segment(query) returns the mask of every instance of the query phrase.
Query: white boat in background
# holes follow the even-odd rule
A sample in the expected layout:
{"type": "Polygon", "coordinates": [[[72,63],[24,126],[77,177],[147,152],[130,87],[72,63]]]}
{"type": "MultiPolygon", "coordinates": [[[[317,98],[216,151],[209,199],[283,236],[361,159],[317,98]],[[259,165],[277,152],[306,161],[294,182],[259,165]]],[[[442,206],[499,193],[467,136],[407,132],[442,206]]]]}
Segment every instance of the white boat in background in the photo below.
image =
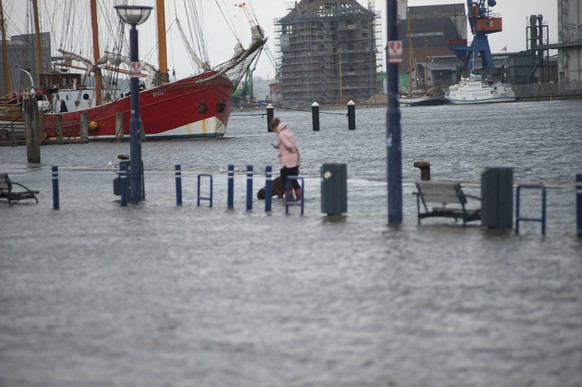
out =
{"type": "Polygon", "coordinates": [[[510,85],[499,81],[483,80],[480,74],[471,73],[469,78],[462,77],[460,83],[450,86],[444,97],[453,104],[471,104],[484,103],[507,102],[512,102],[516,100],[516,96],[510,85]]]}

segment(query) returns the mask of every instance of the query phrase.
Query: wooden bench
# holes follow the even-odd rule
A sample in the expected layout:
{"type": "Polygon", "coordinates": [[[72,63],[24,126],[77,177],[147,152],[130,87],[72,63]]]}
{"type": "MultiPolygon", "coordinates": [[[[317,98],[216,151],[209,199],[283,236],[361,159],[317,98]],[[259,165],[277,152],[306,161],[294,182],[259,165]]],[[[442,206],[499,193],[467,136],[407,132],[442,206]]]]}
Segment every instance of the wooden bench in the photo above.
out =
{"type": "Polygon", "coordinates": [[[13,182],[10,180],[7,173],[0,173],[0,198],[8,200],[10,206],[12,202],[21,200],[34,199],[38,204],[38,200],[36,196],[40,191],[33,191],[21,184],[13,182]],[[14,186],[18,186],[24,190],[14,191],[14,186]]]}
{"type": "Polygon", "coordinates": [[[420,224],[422,219],[432,217],[441,217],[459,219],[463,219],[463,227],[467,222],[481,220],[481,208],[468,207],[468,198],[479,200],[481,199],[472,195],[466,195],[462,189],[460,183],[436,181],[421,181],[416,184],[418,192],[413,192],[417,197],[417,204],[418,224],[420,224]]]}

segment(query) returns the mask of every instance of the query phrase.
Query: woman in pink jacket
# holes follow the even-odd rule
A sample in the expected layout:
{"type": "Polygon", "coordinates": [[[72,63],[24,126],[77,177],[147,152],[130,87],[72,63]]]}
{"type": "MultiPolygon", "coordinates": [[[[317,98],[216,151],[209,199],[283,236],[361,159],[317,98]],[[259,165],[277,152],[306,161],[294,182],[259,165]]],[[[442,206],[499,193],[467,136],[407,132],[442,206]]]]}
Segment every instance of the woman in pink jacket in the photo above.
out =
{"type": "MultiPolygon", "coordinates": [[[[277,133],[277,143],[273,146],[278,149],[278,154],[280,166],[280,176],[283,187],[286,187],[287,176],[299,176],[300,155],[297,147],[295,134],[292,132],[287,123],[281,122],[279,118],[274,117],[271,122],[271,127],[274,132],[277,133]]],[[[289,189],[287,193],[289,199],[293,200],[293,190],[295,191],[295,199],[300,200],[302,193],[299,183],[295,179],[291,179],[290,183],[293,189],[289,189]]]]}

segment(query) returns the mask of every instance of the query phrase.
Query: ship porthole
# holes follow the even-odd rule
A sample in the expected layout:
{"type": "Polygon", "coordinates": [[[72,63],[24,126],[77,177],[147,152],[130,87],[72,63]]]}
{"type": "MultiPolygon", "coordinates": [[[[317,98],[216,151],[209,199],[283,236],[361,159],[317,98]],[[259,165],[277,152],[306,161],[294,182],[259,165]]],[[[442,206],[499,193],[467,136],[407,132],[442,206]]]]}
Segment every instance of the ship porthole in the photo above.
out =
{"type": "Polygon", "coordinates": [[[86,92],[84,95],[83,93],[83,98],[84,100],[88,100],[89,98],[89,96],[86,92]]]}

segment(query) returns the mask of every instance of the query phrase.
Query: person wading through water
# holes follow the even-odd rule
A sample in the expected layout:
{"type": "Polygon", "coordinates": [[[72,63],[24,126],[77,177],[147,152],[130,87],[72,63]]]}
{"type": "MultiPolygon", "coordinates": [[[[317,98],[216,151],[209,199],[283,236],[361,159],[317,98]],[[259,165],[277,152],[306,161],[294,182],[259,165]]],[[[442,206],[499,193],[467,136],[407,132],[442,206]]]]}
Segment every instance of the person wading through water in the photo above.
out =
{"type": "MultiPolygon", "coordinates": [[[[283,187],[286,187],[287,177],[290,176],[299,176],[300,154],[296,144],[296,137],[289,127],[288,123],[281,122],[279,118],[274,117],[271,122],[271,128],[277,135],[277,142],[273,145],[278,151],[278,155],[280,166],[280,176],[283,187]]],[[[293,190],[295,193],[295,199],[300,200],[302,196],[300,185],[294,178],[289,180],[291,187],[286,193],[288,200],[293,200],[293,190]]]]}

